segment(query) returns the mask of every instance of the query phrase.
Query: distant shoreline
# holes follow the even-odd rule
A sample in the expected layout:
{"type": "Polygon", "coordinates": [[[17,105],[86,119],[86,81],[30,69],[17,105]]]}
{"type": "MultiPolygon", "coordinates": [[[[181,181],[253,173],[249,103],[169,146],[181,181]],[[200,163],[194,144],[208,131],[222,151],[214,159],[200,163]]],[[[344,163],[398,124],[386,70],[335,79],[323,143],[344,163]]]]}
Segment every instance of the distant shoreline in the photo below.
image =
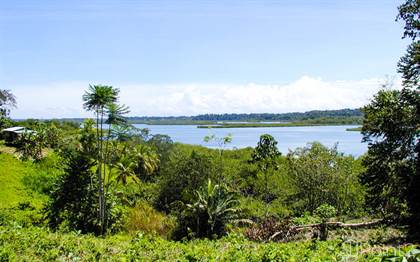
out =
{"type": "MultiPolygon", "coordinates": [[[[198,125],[197,128],[248,128],[269,127],[301,127],[322,126],[340,126],[357,125],[354,123],[301,123],[295,123],[291,122],[293,123],[252,123],[246,124],[248,123],[234,124],[225,124],[203,125],[198,125]]],[[[347,128],[346,131],[358,131],[359,127],[355,128],[347,128]]]]}

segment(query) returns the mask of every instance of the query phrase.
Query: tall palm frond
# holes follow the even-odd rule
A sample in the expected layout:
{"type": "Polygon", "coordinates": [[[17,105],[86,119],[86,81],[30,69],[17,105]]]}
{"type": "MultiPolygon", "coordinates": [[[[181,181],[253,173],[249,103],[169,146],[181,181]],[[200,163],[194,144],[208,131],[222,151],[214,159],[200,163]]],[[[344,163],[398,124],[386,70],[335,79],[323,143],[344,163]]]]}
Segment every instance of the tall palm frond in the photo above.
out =
{"type": "Polygon", "coordinates": [[[83,96],[83,100],[84,102],[83,106],[86,110],[91,111],[95,111],[101,108],[105,108],[106,105],[117,102],[118,99],[119,89],[111,86],[101,85],[89,85],[88,89],[83,96]]]}
{"type": "Polygon", "coordinates": [[[106,124],[113,125],[123,125],[127,123],[127,121],[124,115],[129,113],[130,111],[128,107],[124,105],[119,105],[115,103],[110,103],[106,105],[106,112],[108,116],[107,121],[106,119],[106,124]]]}
{"type": "Polygon", "coordinates": [[[136,161],[136,171],[139,176],[144,178],[149,176],[156,172],[158,169],[160,161],[159,159],[159,155],[151,148],[147,146],[142,145],[137,147],[134,150],[134,154],[136,161]]]}
{"type": "Polygon", "coordinates": [[[115,168],[117,176],[116,177],[116,182],[118,183],[127,184],[127,179],[130,177],[134,179],[134,181],[138,181],[134,171],[135,166],[135,162],[134,162],[128,157],[124,157],[117,162],[112,166],[115,168]]]}

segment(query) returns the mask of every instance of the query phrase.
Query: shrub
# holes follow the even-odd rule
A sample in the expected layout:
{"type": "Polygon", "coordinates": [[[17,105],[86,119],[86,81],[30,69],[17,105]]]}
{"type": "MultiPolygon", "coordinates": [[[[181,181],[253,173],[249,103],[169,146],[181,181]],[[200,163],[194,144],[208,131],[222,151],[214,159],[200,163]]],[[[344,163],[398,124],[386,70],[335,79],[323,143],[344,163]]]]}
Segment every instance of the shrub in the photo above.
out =
{"type": "Polygon", "coordinates": [[[209,179],[206,187],[202,187],[200,191],[196,191],[196,199],[191,204],[187,204],[185,208],[178,217],[179,226],[176,237],[200,237],[215,238],[225,234],[226,232],[226,225],[231,222],[237,221],[239,218],[241,210],[237,208],[239,202],[236,198],[236,194],[230,191],[223,185],[213,184],[209,179]]]}
{"type": "Polygon", "coordinates": [[[161,210],[170,211],[172,203],[179,201],[186,203],[191,202],[194,197],[195,191],[204,185],[208,179],[212,178],[215,166],[210,155],[192,151],[191,153],[178,150],[172,153],[170,159],[163,168],[162,173],[162,177],[160,183],[160,192],[156,202],[156,207],[161,210]]]}
{"type": "Polygon", "coordinates": [[[306,147],[297,149],[289,153],[287,158],[289,167],[289,175],[295,188],[295,194],[290,198],[299,200],[295,205],[295,209],[299,215],[305,211],[313,212],[319,206],[325,203],[335,206],[340,215],[347,214],[352,214],[359,211],[363,206],[364,196],[365,192],[359,181],[359,176],[361,169],[359,161],[355,161],[352,156],[345,156],[337,151],[337,147],[329,148],[325,147],[319,143],[315,142],[306,147]]]}
{"type": "Polygon", "coordinates": [[[327,239],[328,235],[328,228],[327,223],[331,217],[332,217],[336,215],[336,210],[333,206],[326,204],[324,204],[320,206],[315,210],[315,214],[321,219],[320,230],[320,239],[324,241],[327,239]]]}

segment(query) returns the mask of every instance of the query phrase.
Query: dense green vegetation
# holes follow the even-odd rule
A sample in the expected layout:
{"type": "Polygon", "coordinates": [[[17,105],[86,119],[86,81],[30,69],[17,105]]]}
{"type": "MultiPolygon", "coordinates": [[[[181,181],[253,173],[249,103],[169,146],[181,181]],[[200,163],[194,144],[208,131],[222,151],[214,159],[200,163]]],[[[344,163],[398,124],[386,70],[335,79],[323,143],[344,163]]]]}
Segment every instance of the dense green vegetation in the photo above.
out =
{"type": "Polygon", "coordinates": [[[194,116],[164,117],[129,117],[128,120],[132,123],[162,123],[169,122],[176,123],[177,121],[182,122],[182,121],[186,122],[191,121],[191,123],[208,122],[221,122],[225,121],[240,122],[264,122],[268,121],[270,122],[274,121],[279,122],[291,122],[324,118],[345,118],[354,117],[360,119],[362,118],[363,114],[359,109],[342,109],[340,110],[317,110],[305,112],[282,113],[282,114],[267,113],[235,114],[207,114],[194,116]]]}
{"type": "MultiPolygon", "coordinates": [[[[347,125],[362,124],[363,113],[358,109],[342,109],[340,110],[334,110],[314,111],[277,114],[263,113],[265,114],[211,114],[192,116],[179,116],[157,117],[127,117],[127,122],[131,124],[166,125],[197,125],[205,127],[219,124],[217,127],[248,127],[293,126],[329,125],[347,125]],[[275,123],[264,123],[266,122],[277,122],[275,123]]],[[[67,119],[61,119],[45,120],[45,122],[49,122],[71,124],[81,124],[86,119],[80,118],[67,119]]],[[[35,120],[19,120],[19,125],[30,127],[35,120]]]]}
{"type": "Polygon", "coordinates": [[[317,118],[298,121],[289,122],[281,123],[220,123],[208,125],[198,125],[197,128],[244,128],[265,127],[280,127],[303,126],[315,126],[338,125],[354,125],[362,123],[362,117],[336,117],[334,118],[317,118]]]}

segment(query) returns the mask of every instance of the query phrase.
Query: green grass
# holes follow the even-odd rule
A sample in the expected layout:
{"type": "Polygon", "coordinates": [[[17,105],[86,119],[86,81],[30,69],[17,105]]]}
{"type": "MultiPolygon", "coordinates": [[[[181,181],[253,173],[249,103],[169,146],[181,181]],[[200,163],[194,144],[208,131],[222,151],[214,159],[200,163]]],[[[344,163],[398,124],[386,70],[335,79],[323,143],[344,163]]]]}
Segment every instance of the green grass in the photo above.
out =
{"type": "Polygon", "coordinates": [[[362,131],[362,127],[356,127],[354,128],[347,128],[346,131],[354,131],[361,132],[362,131]]]}
{"type": "Polygon", "coordinates": [[[27,201],[34,202],[37,206],[42,202],[41,198],[37,193],[29,191],[26,187],[23,182],[24,177],[32,175],[35,171],[34,165],[26,161],[26,163],[19,160],[10,154],[0,153],[0,209],[9,208],[17,206],[19,203],[27,201]]]}
{"type": "Polygon", "coordinates": [[[33,163],[28,161],[24,162],[17,159],[14,155],[4,153],[0,153],[0,225],[7,225],[14,224],[24,226],[41,225],[45,225],[46,222],[44,218],[43,209],[49,198],[46,193],[51,189],[57,175],[62,172],[60,168],[56,168],[59,164],[59,160],[53,153],[38,163],[33,163]]]}

